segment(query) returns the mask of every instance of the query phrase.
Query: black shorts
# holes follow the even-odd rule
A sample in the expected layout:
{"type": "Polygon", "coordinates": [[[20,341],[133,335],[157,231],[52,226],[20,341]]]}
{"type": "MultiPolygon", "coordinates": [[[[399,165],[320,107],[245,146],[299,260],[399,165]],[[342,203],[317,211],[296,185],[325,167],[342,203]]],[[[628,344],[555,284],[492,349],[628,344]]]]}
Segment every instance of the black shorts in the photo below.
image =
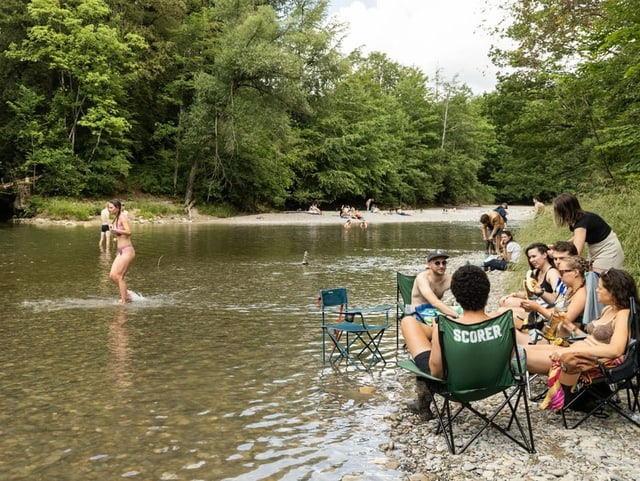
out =
{"type": "Polygon", "coordinates": [[[101,232],[108,232],[109,230],[109,225],[107,224],[102,224],[101,227],[101,232]]]}
{"type": "Polygon", "coordinates": [[[429,362],[430,358],[431,351],[424,351],[414,357],[414,362],[419,369],[425,373],[430,374],[429,362]]]}

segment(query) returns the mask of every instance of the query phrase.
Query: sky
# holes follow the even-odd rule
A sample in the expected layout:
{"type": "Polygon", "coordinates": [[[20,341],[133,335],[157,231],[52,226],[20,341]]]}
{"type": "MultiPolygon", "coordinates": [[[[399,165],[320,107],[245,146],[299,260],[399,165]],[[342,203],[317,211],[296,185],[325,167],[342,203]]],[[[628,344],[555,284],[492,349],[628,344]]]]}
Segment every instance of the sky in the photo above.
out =
{"type": "Polygon", "coordinates": [[[468,85],[475,94],[492,91],[496,84],[495,71],[487,55],[493,41],[482,25],[486,23],[494,27],[503,13],[498,8],[486,9],[487,0],[329,0],[329,14],[348,25],[348,33],[342,44],[345,54],[360,46],[365,55],[373,51],[383,52],[392,60],[406,66],[418,66],[432,81],[438,71],[442,80],[468,85]]]}

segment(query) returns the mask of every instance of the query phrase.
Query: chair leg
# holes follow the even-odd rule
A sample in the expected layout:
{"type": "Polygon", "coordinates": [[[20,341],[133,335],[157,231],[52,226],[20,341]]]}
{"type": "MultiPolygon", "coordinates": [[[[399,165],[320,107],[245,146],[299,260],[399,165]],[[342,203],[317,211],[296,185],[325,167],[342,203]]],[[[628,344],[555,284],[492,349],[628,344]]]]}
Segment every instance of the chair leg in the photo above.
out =
{"type": "Polygon", "coordinates": [[[380,329],[373,337],[369,331],[365,331],[367,338],[366,340],[361,333],[359,336],[363,344],[363,347],[357,356],[360,357],[366,351],[370,352],[372,356],[369,362],[368,367],[370,367],[378,361],[382,361],[386,366],[386,361],[383,356],[379,349],[379,345],[382,339],[385,329],[380,329]]]}

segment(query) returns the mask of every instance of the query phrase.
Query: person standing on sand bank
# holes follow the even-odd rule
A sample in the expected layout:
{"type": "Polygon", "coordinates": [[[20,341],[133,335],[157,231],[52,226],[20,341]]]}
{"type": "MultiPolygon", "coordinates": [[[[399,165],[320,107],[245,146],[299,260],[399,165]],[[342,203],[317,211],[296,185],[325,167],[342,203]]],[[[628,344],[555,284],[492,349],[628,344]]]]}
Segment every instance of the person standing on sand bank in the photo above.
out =
{"type": "Polygon", "coordinates": [[[486,253],[491,255],[494,254],[501,254],[500,246],[496,246],[495,239],[500,238],[502,231],[505,227],[504,219],[497,211],[491,211],[481,215],[480,219],[482,235],[483,240],[486,244],[486,253]]]}
{"type": "Polygon", "coordinates": [[[129,268],[135,257],[135,251],[131,242],[131,238],[132,232],[128,217],[122,213],[123,204],[118,200],[113,198],[108,204],[108,209],[111,214],[115,214],[114,222],[111,226],[111,231],[117,240],[117,255],[112,265],[109,276],[112,281],[118,285],[120,296],[120,303],[125,303],[132,300],[128,293],[125,276],[129,268]]]}

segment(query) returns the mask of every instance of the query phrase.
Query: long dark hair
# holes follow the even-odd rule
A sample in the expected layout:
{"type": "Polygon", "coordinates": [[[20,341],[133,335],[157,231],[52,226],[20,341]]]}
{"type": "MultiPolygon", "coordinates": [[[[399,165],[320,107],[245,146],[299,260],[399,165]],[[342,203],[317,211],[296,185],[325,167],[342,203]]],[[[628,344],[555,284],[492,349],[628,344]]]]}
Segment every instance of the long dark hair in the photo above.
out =
{"type": "Polygon", "coordinates": [[[538,243],[533,243],[528,246],[525,250],[525,254],[526,254],[530,269],[537,274],[537,269],[535,270],[529,259],[529,255],[528,254],[529,250],[536,249],[542,254],[547,254],[547,260],[553,268],[553,263],[551,259],[550,260],[548,254],[549,248],[545,243],[536,242],[538,243]]]}
{"type": "Polygon", "coordinates": [[[612,268],[604,272],[600,276],[603,287],[611,293],[615,306],[619,309],[628,309],[630,306],[630,297],[634,297],[637,301],[638,297],[637,287],[634,278],[626,271],[612,268]]]}
{"type": "Polygon", "coordinates": [[[120,200],[116,199],[113,199],[108,202],[115,206],[117,210],[117,211],[113,224],[117,226],[118,222],[121,212],[122,208],[122,204],[120,200]]]}
{"type": "Polygon", "coordinates": [[[572,226],[585,215],[585,211],[582,208],[577,198],[573,194],[567,193],[562,193],[553,199],[554,219],[556,226],[572,226]]]}

